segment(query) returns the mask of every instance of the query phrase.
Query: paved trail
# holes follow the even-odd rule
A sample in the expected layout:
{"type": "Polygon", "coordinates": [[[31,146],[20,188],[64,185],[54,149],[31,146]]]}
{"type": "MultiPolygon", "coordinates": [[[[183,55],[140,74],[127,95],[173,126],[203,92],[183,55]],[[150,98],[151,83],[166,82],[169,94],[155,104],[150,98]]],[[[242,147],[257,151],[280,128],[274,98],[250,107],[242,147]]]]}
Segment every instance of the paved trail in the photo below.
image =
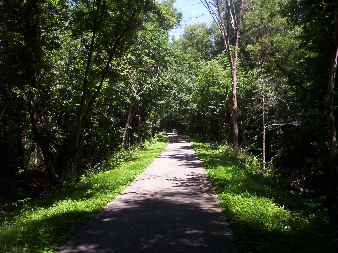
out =
{"type": "Polygon", "coordinates": [[[78,253],[82,252],[93,253],[132,252],[181,253],[213,252],[222,253],[234,252],[233,248],[231,231],[224,218],[216,197],[212,191],[201,163],[192,149],[191,144],[173,135],[165,151],[150,165],[148,169],[117,198],[111,202],[97,218],[82,229],[76,236],[60,249],[60,253],[78,253]]]}

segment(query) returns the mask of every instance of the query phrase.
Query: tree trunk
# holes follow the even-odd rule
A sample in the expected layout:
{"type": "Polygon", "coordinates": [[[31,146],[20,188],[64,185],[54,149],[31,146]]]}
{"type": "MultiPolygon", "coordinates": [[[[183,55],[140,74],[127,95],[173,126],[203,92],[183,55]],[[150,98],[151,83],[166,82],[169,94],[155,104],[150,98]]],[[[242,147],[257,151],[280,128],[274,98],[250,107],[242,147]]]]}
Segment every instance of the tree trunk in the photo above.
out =
{"type": "Polygon", "coordinates": [[[43,1],[39,0],[30,0],[25,3],[24,10],[24,32],[23,30],[24,39],[30,58],[30,63],[27,67],[27,72],[30,73],[30,79],[28,82],[30,86],[28,93],[28,111],[34,140],[39,147],[42,154],[44,164],[48,173],[51,185],[56,185],[58,177],[55,170],[55,164],[54,155],[51,148],[53,138],[48,125],[46,125],[41,106],[37,101],[33,92],[33,88],[39,91],[41,88],[39,84],[39,79],[41,68],[41,46],[41,23],[42,7],[43,1]]]}
{"type": "Polygon", "coordinates": [[[101,4],[101,0],[97,0],[93,2],[93,9],[96,7],[93,17],[93,30],[91,36],[90,44],[87,56],[84,75],[84,78],[82,82],[82,93],[80,102],[80,106],[75,124],[72,130],[72,134],[70,136],[70,141],[67,142],[71,146],[66,149],[71,150],[71,155],[70,164],[66,166],[70,168],[70,173],[69,173],[71,177],[76,176],[77,172],[78,163],[80,158],[80,150],[85,121],[86,121],[86,114],[89,109],[89,105],[90,89],[91,84],[89,80],[89,74],[92,67],[93,61],[93,57],[98,27],[98,18],[100,10],[101,4]]]}
{"type": "Polygon", "coordinates": [[[262,152],[263,166],[263,170],[267,169],[266,168],[266,134],[265,117],[265,96],[264,92],[265,92],[264,86],[263,86],[262,103],[262,128],[263,132],[262,143],[262,152]]]}
{"type": "Polygon", "coordinates": [[[133,103],[129,105],[127,120],[125,126],[122,138],[122,146],[123,148],[127,148],[129,145],[128,137],[129,133],[129,129],[131,128],[131,123],[133,119],[134,115],[135,108],[135,104],[133,103]]]}
{"type": "Polygon", "coordinates": [[[224,45],[224,49],[228,57],[231,68],[232,83],[231,106],[230,111],[231,115],[232,127],[232,138],[234,151],[237,153],[239,150],[239,128],[238,124],[239,114],[237,99],[237,63],[241,30],[241,24],[245,9],[244,8],[244,0],[237,1],[219,0],[216,1],[212,0],[201,0],[202,3],[210,13],[218,27],[221,33],[224,45]]]}
{"type": "Polygon", "coordinates": [[[59,182],[59,177],[56,171],[55,166],[55,161],[53,152],[51,151],[50,144],[52,138],[48,133],[47,135],[47,130],[37,126],[36,122],[42,121],[41,120],[37,115],[39,114],[35,113],[34,114],[34,109],[31,105],[30,108],[29,112],[32,130],[33,136],[33,140],[35,141],[39,148],[41,152],[43,158],[43,162],[47,170],[47,172],[49,179],[50,186],[54,186],[58,184],[59,182]]]}
{"type": "MultiPolygon", "coordinates": [[[[232,130],[232,139],[234,151],[237,153],[239,150],[239,133],[238,120],[239,116],[238,114],[237,93],[237,57],[232,57],[230,54],[229,57],[231,66],[232,86],[231,106],[231,110],[232,130]]],[[[231,54],[231,52],[228,53],[231,54]]]]}
{"type": "MultiPolygon", "coordinates": [[[[93,29],[90,46],[90,49],[87,56],[84,79],[82,85],[82,93],[79,111],[75,123],[72,133],[70,136],[70,140],[67,140],[67,150],[71,150],[70,158],[71,164],[71,176],[77,174],[77,169],[80,157],[80,153],[84,131],[97,97],[98,97],[103,85],[110,68],[110,65],[114,58],[117,49],[124,37],[123,37],[125,33],[121,33],[121,35],[116,37],[114,41],[109,49],[108,58],[105,64],[104,70],[101,76],[97,86],[93,91],[94,86],[89,80],[89,73],[92,67],[93,62],[92,58],[95,50],[95,41],[97,37],[102,20],[98,20],[98,16],[100,15],[100,12],[106,9],[105,1],[99,0],[93,1],[94,7],[96,4],[96,10],[93,17],[93,29]]],[[[68,165],[62,167],[64,170],[68,168],[68,165]]],[[[125,32],[131,27],[127,26],[125,32]]]]}
{"type": "Polygon", "coordinates": [[[338,211],[337,184],[338,167],[337,162],[337,140],[335,116],[335,89],[337,69],[338,55],[338,10],[336,10],[335,25],[335,46],[332,52],[332,55],[330,63],[329,76],[328,88],[327,95],[327,110],[328,140],[329,162],[328,160],[329,189],[328,196],[329,206],[329,211],[330,221],[332,225],[337,225],[338,221],[338,211]]]}

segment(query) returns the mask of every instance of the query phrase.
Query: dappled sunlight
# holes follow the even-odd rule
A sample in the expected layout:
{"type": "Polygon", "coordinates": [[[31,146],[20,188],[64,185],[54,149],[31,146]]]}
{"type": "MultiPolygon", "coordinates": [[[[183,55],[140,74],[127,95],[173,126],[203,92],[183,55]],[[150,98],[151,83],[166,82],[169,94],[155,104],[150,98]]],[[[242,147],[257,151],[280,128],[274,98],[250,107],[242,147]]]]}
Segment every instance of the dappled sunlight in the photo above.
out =
{"type": "Polygon", "coordinates": [[[220,196],[221,204],[225,209],[227,214],[228,214],[235,219],[237,219],[243,222],[251,223],[261,227],[262,229],[271,230],[287,231],[291,230],[289,223],[289,219],[291,218],[290,213],[282,207],[278,205],[268,198],[256,196],[245,192],[243,193],[234,194],[230,193],[222,193],[220,196]]]}
{"type": "MultiPolygon", "coordinates": [[[[116,250],[123,252],[142,252],[217,252],[218,249],[227,248],[226,252],[230,252],[232,234],[224,228],[227,225],[222,216],[217,210],[202,208],[198,203],[181,201],[181,198],[176,196],[181,194],[178,193],[170,198],[148,198],[137,200],[120,205],[116,203],[107,209],[90,225],[85,228],[65,245],[61,249],[61,253],[76,252],[88,252],[86,247],[91,246],[98,252],[113,252],[116,250]],[[223,234],[226,230],[228,234],[223,234]]],[[[183,200],[190,196],[183,196],[183,200]]]]}
{"type": "Polygon", "coordinates": [[[22,252],[22,248],[29,246],[25,252],[44,252],[43,248],[52,248],[66,240],[75,229],[87,222],[92,218],[110,201],[118,194],[145,169],[154,158],[160,154],[167,143],[161,142],[156,142],[148,145],[145,149],[134,150],[133,153],[126,157],[120,156],[118,166],[115,162],[113,167],[104,168],[100,171],[92,171],[83,176],[79,182],[68,187],[64,193],[49,199],[46,204],[42,200],[38,202],[28,203],[23,211],[12,218],[6,219],[1,223],[0,230],[0,252],[22,252]]]}
{"type": "Polygon", "coordinates": [[[0,253],[54,253],[70,239],[70,252],[105,253],[112,252],[183,253],[197,252],[230,253],[221,242],[208,241],[208,236],[235,235],[239,253],[330,253],[338,250],[338,148],[337,139],[338,105],[338,0],[50,0],[0,0],[0,253]],[[103,245],[96,241],[95,230],[77,245],[73,235],[77,235],[76,229],[108,209],[112,216],[99,221],[103,245]],[[227,225],[225,233],[204,228],[215,225],[212,212],[217,209],[227,225]],[[118,203],[125,208],[112,213],[113,203],[118,203]],[[147,222],[158,222],[153,229],[143,225],[147,222]],[[176,220],[180,214],[187,216],[186,220],[176,220]],[[127,238],[130,231],[134,238],[127,238]]]}
{"type": "Polygon", "coordinates": [[[104,210],[91,222],[83,229],[77,233],[60,249],[62,253],[79,252],[129,252],[226,252],[231,253],[235,248],[233,241],[232,232],[213,191],[202,164],[193,151],[191,144],[176,136],[169,136],[170,143],[165,150],[148,168],[145,172],[141,175],[118,197],[108,204],[104,210]]]}
{"type": "Polygon", "coordinates": [[[316,210],[306,209],[307,205],[301,198],[290,193],[282,182],[281,184],[273,175],[261,171],[258,161],[255,157],[251,157],[243,152],[238,155],[234,154],[229,146],[223,145],[212,145],[205,143],[195,142],[193,146],[208,171],[208,175],[218,196],[221,205],[226,215],[229,219],[239,246],[241,252],[245,252],[249,249],[259,253],[264,251],[273,252],[328,252],[332,250],[333,244],[329,244],[325,236],[319,236],[325,229],[325,222],[310,214],[316,210]]]}

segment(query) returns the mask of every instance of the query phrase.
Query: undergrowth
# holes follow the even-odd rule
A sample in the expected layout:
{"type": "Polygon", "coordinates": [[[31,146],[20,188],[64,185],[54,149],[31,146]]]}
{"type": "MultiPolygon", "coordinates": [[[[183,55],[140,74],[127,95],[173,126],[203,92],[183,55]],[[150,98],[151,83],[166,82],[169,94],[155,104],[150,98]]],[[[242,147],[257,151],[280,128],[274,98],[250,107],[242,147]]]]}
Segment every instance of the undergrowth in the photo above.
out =
{"type": "Polygon", "coordinates": [[[70,185],[64,190],[40,200],[26,200],[16,204],[21,207],[16,209],[13,212],[0,216],[0,252],[9,253],[19,252],[40,253],[55,252],[58,246],[65,242],[75,230],[95,216],[105,205],[115,197],[147,167],[154,158],[160,154],[167,142],[164,139],[148,142],[141,148],[137,148],[126,151],[122,151],[114,155],[105,167],[100,170],[93,170],[82,176],[81,180],[75,184],[70,185]]]}
{"type": "Polygon", "coordinates": [[[233,230],[235,239],[240,252],[246,253],[271,252],[276,253],[295,252],[304,253],[335,252],[335,243],[325,215],[316,205],[288,191],[287,184],[267,171],[263,173],[258,159],[243,152],[235,155],[229,146],[196,142],[192,145],[207,169],[209,178],[212,182],[226,216],[233,230]]]}

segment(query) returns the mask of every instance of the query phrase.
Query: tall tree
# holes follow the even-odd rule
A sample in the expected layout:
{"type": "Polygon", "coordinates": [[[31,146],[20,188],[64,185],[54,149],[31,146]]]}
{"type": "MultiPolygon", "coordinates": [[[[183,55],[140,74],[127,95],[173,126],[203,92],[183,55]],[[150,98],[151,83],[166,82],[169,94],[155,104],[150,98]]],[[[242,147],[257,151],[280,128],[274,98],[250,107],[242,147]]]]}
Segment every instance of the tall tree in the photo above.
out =
{"type": "Polygon", "coordinates": [[[204,5],[212,16],[219,29],[221,33],[224,44],[224,49],[227,55],[228,60],[230,64],[231,69],[232,85],[231,106],[230,106],[232,125],[232,131],[233,147],[236,152],[239,150],[239,128],[238,124],[239,118],[239,112],[237,98],[238,73],[237,69],[238,65],[239,46],[241,34],[241,24],[245,9],[244,0],[200,0],[204,5]]]}
{"type": "Polygon", "coordinates": [[[80,104],[74,124],[64,149],[67,153],[62,153],[60,161],[64,161],[64,156],[68,153],[70,157],[71,164],[64,164],[59,167],[70,167],[75,171],[78,164],[80,147],[83,140],[84,131],[96,100],[100,93],[105,82],[109,77],[111,70],[112,61],[126,50],[128,45],[136,35],[136,31],[142,26],[145,12],[149,9],[152,2],[147,0],[141,0],[130,2],[124,2],[100,0],[95,0],[88,4],[79,5],[78,13],[76,18],[80,19],[85,19],[83,25],[79,19],[78,24],[82,25],[83,29],[79,31],[80,36],[84,36],[90,34],[88,46],[88,52],[85,60],[83,78],[81,88],[80,104]],[[95,66],[99,71],[94,72],[95,66]],[[116,16],[112,13],[120,13],[116,16]]]}
{"type": "Polygon", "coordinates": [[[101,151],[112,150],[112,146],[118,147],[117,135],[112,129],[118,129],[121,106],[115,104],[114,115],[110,115],[109,121],[105,111],[107,86],[116,83],[118,74],[113,65],[136,40],[138,31],[142,29],[151,15],[158,16],[158,22],[166,26],[167,20],[159,7],[161,4],[151,0],[124,1],[108,0],[82,0],[78,1],[58,0],[20,0],[16,1],[0,1],[0,71],[0,121],[0,147],[8,150],[15,149],[5,163],[6,174],[11,177],[20,170],[26,172],[35,170],[49,175],[49,182],[56,184],[61,183],[66,176],[79,174],[81,168],[92,165],[94,161],[98,162],[101,151]],[[97,145],[99,138],[108,138],[106,132],[110,132],[112,137],[102,145],[97,145]],[[102,150],[94,150],[93,145],[102,147],[102,150]],[[102,130],[102,123],[106,123],[106,130],[102,130]]]}
{"type": "Polygon", "coordinates": [[[335,20],[334,24],[335,29],[333,35],[333,44],[329,68],[329,77],[326,102],[328,122],[328,139],[329,161],[331,188],[329,192],[330,203],[332,203],[330,216],[333,224],[338,224],[338,202],[337,194],[338,188],[337,177],[338,173],[337,158],[337,135],[336,128],[335,107],[336,109],[335,101],[336,93],[335,88],[337,81],[336,77],[337,73],[338,55],[338,3],[332,6],[335,8],[335,14],[334,16],[335,20]]]}

